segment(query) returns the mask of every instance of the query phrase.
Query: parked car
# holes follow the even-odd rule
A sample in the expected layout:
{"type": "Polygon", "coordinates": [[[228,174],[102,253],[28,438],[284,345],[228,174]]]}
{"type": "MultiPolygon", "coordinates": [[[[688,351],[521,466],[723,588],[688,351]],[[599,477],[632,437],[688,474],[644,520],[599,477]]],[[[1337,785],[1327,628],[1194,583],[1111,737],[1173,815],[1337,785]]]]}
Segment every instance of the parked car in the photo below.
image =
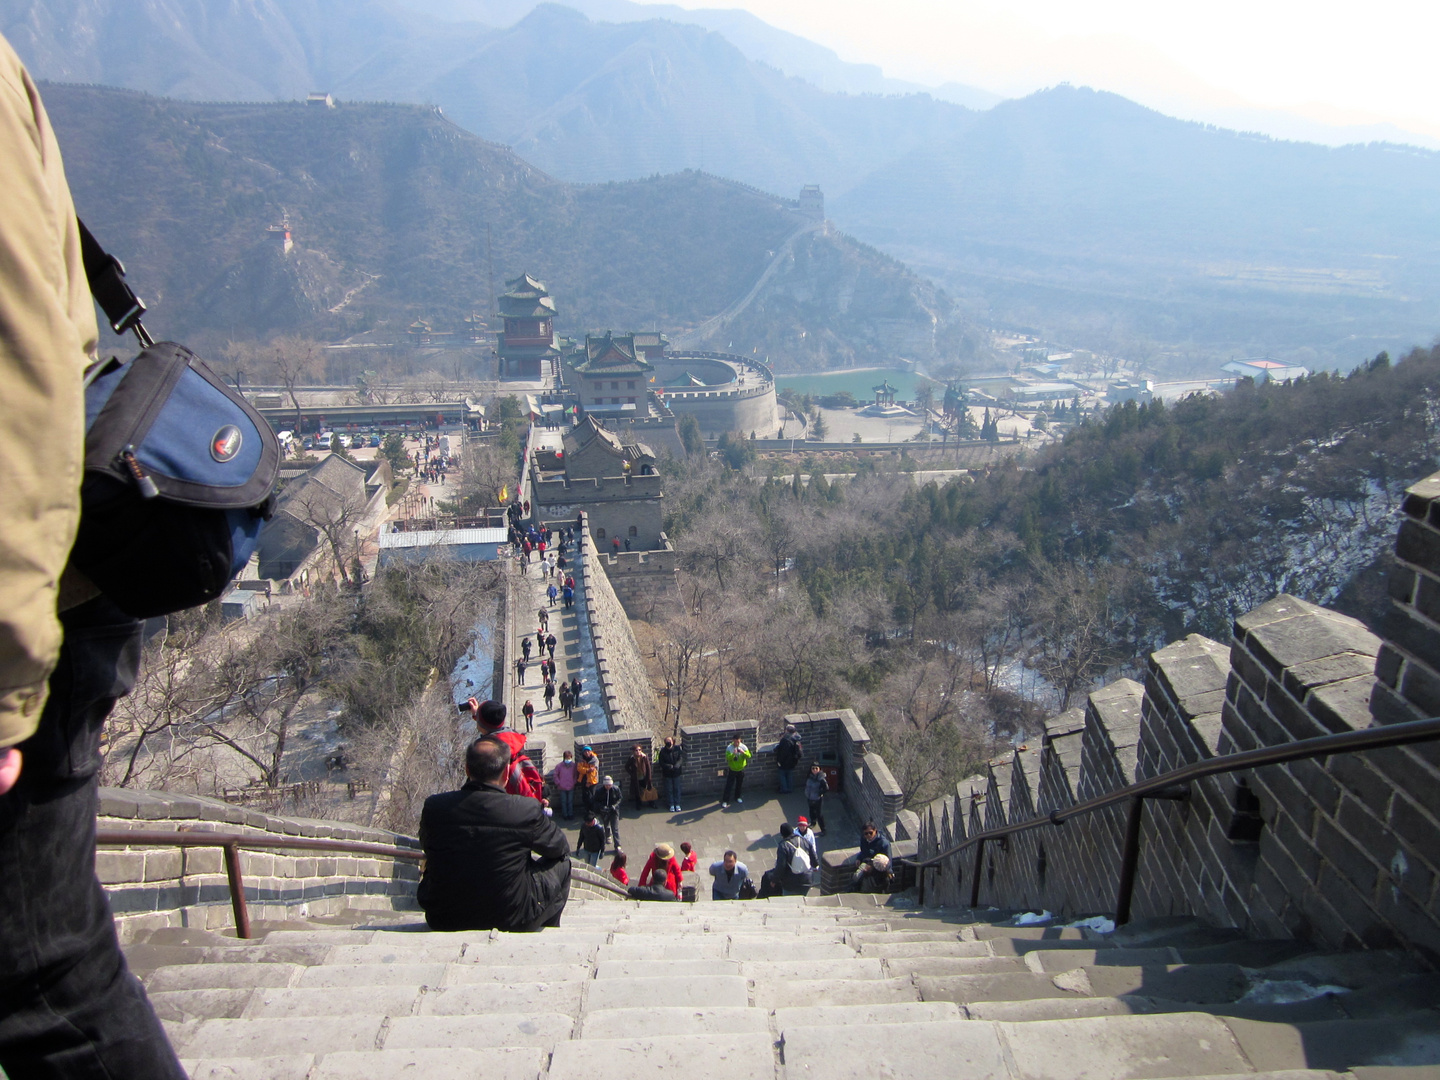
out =
{"type": "Polygon", "coordinates": [[[381,447],[382,443],[381,437],[378,435],[371,435],[368,441],[368,446],[372,448],[377,448],[381,447]]]}
{"type": "Polygon", "coordinates": [[[352,447],[352,441],[350,436],[342,433],[338,435],[338,440],[340,447],[348,449],[352,447]]]}
{"type": "Polygon", "coordinates": [[[334,438],[333,432],[323,432],[318,437],[316,443],[316,448],[327,451],[331,450],[334,438]]]}
{"type": "Polygon", "coordinates": [[[306,451],[315,449],[315,438],[309,435],[303,436],[302,445],[306,451]]]}

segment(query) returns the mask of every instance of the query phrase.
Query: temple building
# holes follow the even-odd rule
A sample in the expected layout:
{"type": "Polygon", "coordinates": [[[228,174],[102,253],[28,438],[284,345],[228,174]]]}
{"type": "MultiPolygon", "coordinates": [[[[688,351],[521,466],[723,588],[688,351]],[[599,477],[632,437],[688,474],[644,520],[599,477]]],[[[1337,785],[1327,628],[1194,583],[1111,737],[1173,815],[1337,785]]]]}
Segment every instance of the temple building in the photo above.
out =
{"type": "Polygon", "coordinates": [[[615,335],[608,331],[602,335],[587,335],[580,361],[570,369],[570,378],[583,411],[603,416],[620,416],[626,413],[644,415],[648,413],[648,391],[654,368],[643,351],[651,341],[663,352],[662,335],[615,335]]]}
{"type": "Polygon", "coordinates": [[[506,282],[507,292],[498,298],[499,316],[503,321],[503,329],[498,336],[499,373],[501,378],[537,378],[554,367],[561,356],[553,324],[557,309],[545,285],[523,272],[518,278],[506,282]]]}

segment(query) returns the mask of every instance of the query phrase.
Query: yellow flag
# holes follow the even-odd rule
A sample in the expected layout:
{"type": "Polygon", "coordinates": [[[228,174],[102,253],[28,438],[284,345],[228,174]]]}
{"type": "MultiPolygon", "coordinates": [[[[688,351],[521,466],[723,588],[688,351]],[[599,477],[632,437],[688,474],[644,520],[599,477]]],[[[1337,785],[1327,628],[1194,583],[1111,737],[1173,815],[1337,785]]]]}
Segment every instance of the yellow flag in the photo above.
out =
{"type": "Polygon", "coordinates": [[[504,485],[500,491],[499,496],[499,501],[502,503],[506,502],[508,497],[508,485],[504,485]]]}

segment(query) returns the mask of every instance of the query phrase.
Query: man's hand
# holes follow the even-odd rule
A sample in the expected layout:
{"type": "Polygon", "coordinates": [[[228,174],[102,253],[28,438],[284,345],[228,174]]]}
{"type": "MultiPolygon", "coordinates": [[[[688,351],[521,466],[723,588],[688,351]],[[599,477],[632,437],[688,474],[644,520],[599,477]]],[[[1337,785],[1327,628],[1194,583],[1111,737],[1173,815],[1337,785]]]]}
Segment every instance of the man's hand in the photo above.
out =
{"type": "Polygon", "coordinates": [[[18,749],[11,748],[0,752],[0,796],[8,793],[18,780],[21,772],[22,756],[18,749]]]}

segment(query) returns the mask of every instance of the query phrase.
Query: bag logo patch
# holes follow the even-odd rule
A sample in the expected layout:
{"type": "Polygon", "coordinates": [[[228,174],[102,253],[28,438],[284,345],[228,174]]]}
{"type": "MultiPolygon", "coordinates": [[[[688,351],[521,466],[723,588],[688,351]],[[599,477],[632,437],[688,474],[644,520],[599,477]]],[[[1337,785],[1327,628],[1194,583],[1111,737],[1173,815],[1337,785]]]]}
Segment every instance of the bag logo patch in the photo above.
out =
{"type": "Polygon", "coordinates": [[[235,424],[225,426],[218,430],[212,438],[210,446],[210,452],[213,459],[220,463],[226,463],[234,459],[239,452],[243,441],[243,434],[235,424]]]}

